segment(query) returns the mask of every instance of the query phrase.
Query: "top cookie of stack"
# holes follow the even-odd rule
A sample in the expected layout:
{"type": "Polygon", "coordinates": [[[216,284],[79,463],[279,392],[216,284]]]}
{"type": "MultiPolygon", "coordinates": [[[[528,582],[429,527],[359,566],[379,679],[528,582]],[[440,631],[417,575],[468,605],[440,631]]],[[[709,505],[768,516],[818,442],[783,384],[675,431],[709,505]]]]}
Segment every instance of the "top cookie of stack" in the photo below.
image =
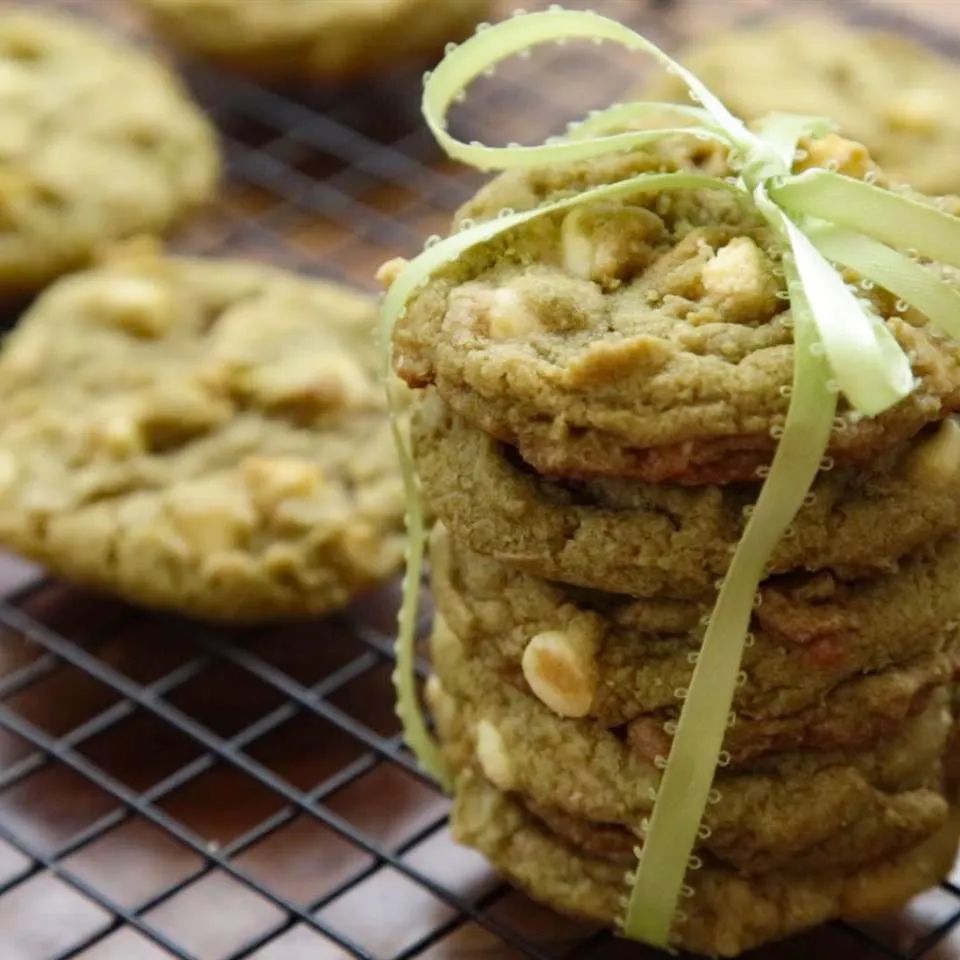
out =
{"type": "MultiPolygon", "coordinates": [[[[449,764],[457,774],[456,829],[521,884],[557,907],[610,922],[619,912],[623,868],[643,833],[690,674],[700,629],[772,458],[786,413],[794,365],[792,321],[781,266],[781,244],[745,201],[720,190],[637,194],[542,216],[472,249],[439,271],[411,300],[393,335],[397,371],[422,393],[414,423],[414,447],[425,498],[444,525],[432,563],[438,612],[430,697],[449,764]]],[[[960,429],[949,415],[960,406],[960,348],[895,298],[868,284],[862,292],[908,354],[918,385],[911,395],[879,417],[866,420],[840,401],[828,453],[806,504],[769,564],[726,748],[731,769],[717,772],[718,801],[703,830],[678,942],[689,949],[729,955],[829,918],[891,908],[944,874],[956,849],[946,765],[958,605],[943,588],[960,520],[960,429]],[[901,590],[932,613],[927,629],[900,628],[888,599],[901,590]],[[921,749],[915,728],[930,721],[936,731],[921,749]],[[892,774],[890,751],[918,766],[892,774]],[[800,795],[821,798],[817,813],[796,804],[800,795]]],[[[686,170],[732,176],[725,149],[679,134],[654,146],[580,163],[510,173],[497,178],[460,212],[460,222],[489,218],[643,172],[686,170]]],[[[804,143],[804,164],[883,181],[863,146],[832,136],[804,143]]]]}

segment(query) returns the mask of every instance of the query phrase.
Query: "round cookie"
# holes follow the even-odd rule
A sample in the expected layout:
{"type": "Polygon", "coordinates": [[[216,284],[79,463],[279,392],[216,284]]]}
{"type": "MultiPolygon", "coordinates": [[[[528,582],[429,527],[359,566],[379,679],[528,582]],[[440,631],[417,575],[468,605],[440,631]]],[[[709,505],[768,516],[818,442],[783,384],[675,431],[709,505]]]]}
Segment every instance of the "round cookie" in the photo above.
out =
{"type": "Polygon", "coordinates": [[[30,293],[58,275],[88,261],[102,245],[134,235],[164,231],[185,212],[211,197],[218,179],[219,161],[214,132],[172,73],[149,56],[69,19],[13,8],[0,12],[0,297],[8,298],[30,293]]]}
{"type": "MultiPolygon", "coordinates": [[[[744,653],[745,682],[733,701],[739,721],[729,730],[724,744],[737,764],[770,751],[862,747],[890,735],[928,702],[932,692],[952,679],[958,655],[957,621],[960,605],[953,585],[960,574],[960,541],[950,539],[936,551],[907,559],[896,574],[853,584],[842,584],[825,575],[766,583],[753,622],[754,643],[744,653]]],[[[688,685],[701,630],[698,623],[704,606],[669,600],[640,600],[568,588],[526,575],[456,545],[438,526],[431,541],[431,580],[437,609],[470,656],[504,682],[535,696],[559,717],[591,717],[607,728],[622,727],[635,750],[667,752],[670,741],[662,729],[680,707],[675,691],[688,685]]]]}
{"type": "MultiPolygon", "coordinates": [[[[891,178],[933,195],[960,191],[960,173],[954,160],[960,148],[960,122],[953,107],[960,71],[954,62],[907,36],[848,25],[836,20],[802,19],[773,22],[722,33],[714,32],[680,53],[679,60],[701,78],[735,114],[746,119],[759,118],[770,112],[788,111],[829,117],[837,122],[844,134],[864,143],[891,178]]],[[[686,88],[667,75],[658,76],[636,94],[637,99],[688,101],[686,88]]]]}
{"type": "MultiPolygon", "coordinates": [[[[873,750],[782,754],[735,771],[721,771],[714,783],[720,795],[705,817],[711,833],[699,843],[706,852],[748,874],[786,867],[797,871],[830,869],[878,858],[917,842],[940,826],[946,813],[942,756],[953,724],[948,691],[940,689],[924,709],[873,750]]],[[[427,691],[448,762],[455,771],[475,763],[498,788],[515,792],[539,806],[554,808],[574,818],[626,826],[639,837],[661,774],[653,762],[633,748],[625,737],[590,720],[559,718],[534,698],[500,682],[498,677],[464,656],[460,642],[440,620],[433,633],[434,680],[427,691]]]]}
{"type": "MultiPolygon", "coordinates": [[[[539,476],[522,462],[513,448],[466,424],[430,389],[414,407],[412,433],[419,474],[426,501],[459,542],[531,574],[593,588],[639,596],[712,599],[716,579],[725,574],[732,551],[744,531],[744,508],[756,501],[757,486],[733,485],[690,488],[614,479],[573,482],[539,476]]],[[[828,568],[847,578],[890,571],[899,557],[960,528],[960,427],[950,418],[907,444],[901,445],[863,471],[840,469],[819,475],[813,489],[813,500],[794,518],[794,535],[781,541],[770,563],[771,573],[828,568]]]]}
{"type": "Polygon", "coordinates": [[[343,79],[382,71],[384,67],[434,54],[448,41],[461,39],[488,13],[492,0],[310,0],[139,0],[159,30],[179,46],[244,72],[274,78],[343,79]]]}
{"type": "Polygon", "coordinates": [[[37,560],[57,574],[137,602],[214,619],[243,621],[318,614],[337,607],[399,567],[403,546],[403,493],[377,368],[374,303],[353,291],[250,263],[136,255],[60,281],[39,299],[0,353],[0,543],[37,560]]]}
{"type": "MultiPolygon", "coordinates": [[[[469,423],[517,447],[522,459],[543,475],[632,477],[655,483],[702,484],[753,480],[772,455],[788,403],[783,390],[793,382],[792,330],[782,293],[781,246],[753,209],[726,191],[702,189],[637,195],[621,201],[596,201],[535,219],[469,251],[441,270],[412,298],[394,333],[396,371],[414,387],[435,384],[439,393],[469,423]]],[[[960,345],[929,328],[916,311],[900,314],[886,292],[870,289],[873,306],[909,354],[920,386],[909,396],[877,418],[861,418],[842,405],[829,443],[837,464],[869,462],[960,404],[960,345]]],[[[505,208],[525,210],[541,201],[652,170],[694,169],[722,176],[730,173],[723,151],[684,135],[662,144],[587,162],[510,172],[497,178],[461,211],[461,217],[485,221],[505,208]]],[[[873,169],[861,146],[834,137],[808,144],[811,164],[837,163],[842,171],[861,178],[873,169]]]]}
{"type": "MultiPolygon", "coordinates": [[[[704,955],[732,957],[763,943],[788,936],[831,919],[872,917],[897,908],[910,898],[943,879],[953,865],[960,831],[960,816],[954,809],[945,823],[920,844],[888,858],[842,872],[795,873],[789,870],[751,878],[709,864],[687,877],[695,892],[682,906],[687,918],[679,927],[678,946],[704,955]]],[[[553,832],[510,794],[499,791],[471,770],[458,778],[452,824],[456,839],[481,851],[504,874],[538,900],[569,914],[612,925],[622,915],[622,900],[627,891],[622,862],[584,853],[553,832]]]]}

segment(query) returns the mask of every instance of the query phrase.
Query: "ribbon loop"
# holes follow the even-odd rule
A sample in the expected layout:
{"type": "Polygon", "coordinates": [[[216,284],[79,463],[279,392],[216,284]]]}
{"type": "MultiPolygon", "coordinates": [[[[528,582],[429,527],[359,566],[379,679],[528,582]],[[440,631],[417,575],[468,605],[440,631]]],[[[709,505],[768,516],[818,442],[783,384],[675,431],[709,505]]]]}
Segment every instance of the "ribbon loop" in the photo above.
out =
{"type": "MultiPolygon", "coordinates": [[[[475,246],[534,219],[600,199],[624,198],[648,191],[728,189],[756,207],[780,240],[794,323],[794,371],[788,409],[778,447],[710,617],[641,850],[624,925],[626,935],[667,946],[689,860],[708,801],[737,684],[755,596],[767,561],[805,500],[827,449],[838,401],[831,377],[857,412],[873,417],[903,399],[914,387],[910,362],[884,322],[864,307],[829,261],[850,267],[925,313],[941,331],[960,337],[960,292],[896,249],[914,250],[921,256],[960,267],[960,220],[927,204],[821,169],[790,175],[798,139],[825,134],[831,125],[823,119],[775,113],[750,132],[697,77],[628,27],[591,12],[552,10],[518,17],[482,31],[450,53],[425,81],[422,112],[446,154],[482,169],[506,169],[585,160],[683,133],[720,142],[729,149],[740,178],[717,179],[694,171],[637,175],[470,227],[430,247],[401,271],[384,298],[381,319],[384,371],[389,373],[391,331],[411,295],[438,270],[475,246]],[[500,148],[459,141],[447,131],[447,110],[474,79],[508,57],[540,44],[571,39],[610,41],[649,54],[683,81],[699,105],[622,104],[597,112],[568,130],[567,138],[537,146],[500,148]],[[624,127],[665,111],[691,122],[691,126],[624,131],[624,127]]],[[[408,499],[409,559],[398,631],[395,685],[405,738],[425,768],[449,786],[448,772],[420,711],[413,675],[413,650],[424,536],[424,515],[409,450],[399,429],[396,436],[408,499]]]]}

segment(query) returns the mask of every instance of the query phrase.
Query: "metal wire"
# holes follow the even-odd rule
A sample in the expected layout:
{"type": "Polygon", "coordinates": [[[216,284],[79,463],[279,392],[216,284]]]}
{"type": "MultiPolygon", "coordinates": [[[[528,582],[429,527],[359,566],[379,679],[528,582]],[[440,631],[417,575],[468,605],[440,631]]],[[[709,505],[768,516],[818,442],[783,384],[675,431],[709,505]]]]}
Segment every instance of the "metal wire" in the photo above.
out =
{"type": "MultiPolygon", "coordinates": [[[[389,713],[389,684],[375,684],[391,663],[390,596],[372,600],[312,628],[319,635],[311,654],[288,664],[284,654],[297,628],[232,633],[104,602],[92,627],[77,612],[87,598],[36,577],[0,599],[0,735],[11,737],[11,752],[0,742],[0,839],[26,860],[0,883],[0,903],[40,877],[55,878],[102,912],[98,923],[30,960],[79,958],[124,930],[179,960],[239,960],[257,957],[300,929],[360,960],[457,957],[456,934],[475,927],[516,955],[542,960],[600,960],[623,949],[606,932],[550,920],[551,934],[531,936],[505,907],[516,895],[499,882],[466,892],[414,864],[420,845],[440,837],[447,820],[439,799],[399,740],[394,724],[385,726],[376,716],[389,713]],[[77,860],[132,824],[150,824],[190,856],[190,866],[146,895],[123,897],[79,869],[77,860]],[[212,877],[228,877],[271,910],[271,917],[242,942],[198,948],[183,930],[163,921],[163,910],[212,877]],[[345,875],[305,896],[289,895],[286,885],[251,868],[249,859],[301,820],[323,831],[357,856],[345,875]],[[355,924],[344,930],[336,905],[388,872],[441,906],[438,917],[401,943],[369,942],[355,924]],[[103,801],[78,828],[37,839],[13,798],[52,771],[86,784],[103,801]],[[141,717],[189,745],[191,757],[146,784],[132,784],[126,770],[100,758],[96,745],[121,734],[141,717]],[[402,837],[385,838],[338,808],[339,799],[382,772],[405,778],[423,806],[402,837]],[[229,771],[271,799],[272,810],[221,842],[175,814],[183,790],[210,790],[209,809],[229,809],[234,799],[219,771],[229,771]],[[267,703],[227,732],[190,698],[198,688],[213,690],[229,676],[250,678],[267,703]],[[280,772],[283,756],[273,739],[288,730],[306,754],[324,755],[329,743],[311,740],[318,727],[348,747],[308,783],[280,772]],[[98,701],[62,726],[48,721],[63,679],[94,686],[98,701]],[[130,656],[152,642],[157,633],[157,655],[149,670],[130,669],[130,656]],[[378,691],[358,708],[348,694],[359,683],[378,691]]],[[[300,269],[368,286],[376,260],[417,251],[422,238],[474,189],[476,177],[444,168],[416,119],[416,79],[336,95],[277,91],[195,64],[187,72],[196,93],[222,130],[230,173],[225,201],[183,231],[178,247],[206,254],[258,255],[300,269]],[[383,102],[401,103],[397,118],[385,124],[383,102]]],[[[931,959],[960,922],[960,890],[945,883],[906,944],[879,926],[836,924],[818,933],[817,949],[838,957],[931,959]]],[[[516,104],[531,94],[521,72],[493,85],[471,107],[471,122],[517,123],[516,104]]],[[[526,123],[570,116],[584,97],[578,80],[565,86],[555,73],[535,90],[543,105],[526,123]]],[[[647,5],[611,0],[593,6],[668,32],[668,2],[647,5]]],[[[596,102],[632,83],[632,75],[611,61],[607,76],[591,77],[596,102]]],[[[116,9],[111,0],[44,0],[98,18],[116,9]]],[[[393,796],[375,797],[383,821],[391,821],[393,796]]],[[[42,793],[30,814],[41,824],[47,816],[42,793]]]]}

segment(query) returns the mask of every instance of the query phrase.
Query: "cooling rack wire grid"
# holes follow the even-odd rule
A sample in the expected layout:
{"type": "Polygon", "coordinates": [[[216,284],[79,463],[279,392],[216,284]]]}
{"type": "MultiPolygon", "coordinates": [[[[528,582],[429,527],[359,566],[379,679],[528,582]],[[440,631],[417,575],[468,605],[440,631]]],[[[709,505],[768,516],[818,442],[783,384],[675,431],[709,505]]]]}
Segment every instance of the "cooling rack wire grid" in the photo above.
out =
{"type": "MultiPolygon", "coordinates": [[[[0,960],[341,960],[507,960],[653,960],[653,952],[548,912],[500,882],[479,856],[454,844],[446,826],[447,801],[419,773],[399,737],[389,682],[396,590],[393,584],[324,622],[232,632],[144,612],[55,583],[33,567],[0,553],[0,960]]],[[[275,91],[210,67],[190,63],[183,68],[191,87],[221,130],[229,174],[219,203],[182,228],[172,245],[182,252],[253,257],[374,290],[373,271],[385,258],[416,252],[427,235],[444,232],[450,212],[477,187],[477,175],[442,160],[418,114],[419,75],[411,72],[352,89],[275,91]]],[[[494,142],[542,140],[564,121],[621,96],[637,80],[637,61],[573,44],[514,64],[478,86],[457,118],[474,136],[494,142]]],[[[756,960],[881,960],[956,960],[960,955],[960,875],[914,900],[899,916],[867,925],[834,924],[751,956],[756,960]]],[[[591,5],[670,45],[726,20],[765,16],[773,5],[762,2],[595,0],[591,5]]],[[[843,15],[886,22],[960,56],[960,8],[933,0],[911,4],[841,3],[843,15]]],[[[31,7],[69,10],[144,41],[137,21],[121,0],[32,0],[31,7]]]]}

